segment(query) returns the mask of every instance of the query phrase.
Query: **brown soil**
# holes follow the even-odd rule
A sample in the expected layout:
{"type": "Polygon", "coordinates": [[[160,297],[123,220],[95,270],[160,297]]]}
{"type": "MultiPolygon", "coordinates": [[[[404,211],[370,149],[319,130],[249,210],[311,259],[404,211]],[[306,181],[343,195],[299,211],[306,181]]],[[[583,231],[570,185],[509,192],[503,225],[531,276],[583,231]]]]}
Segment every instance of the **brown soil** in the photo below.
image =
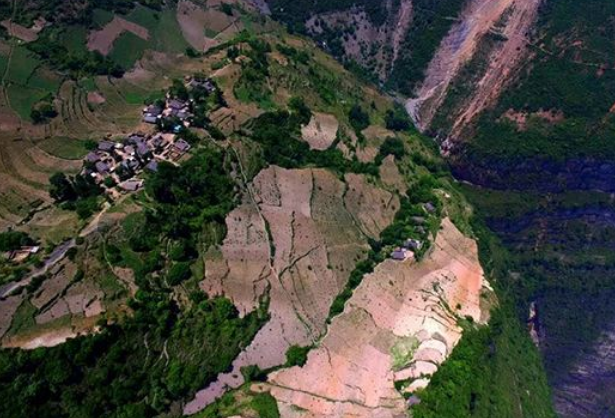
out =
{"type": "Polygon", "coordinates": [[[387,192],[370,185],[361,176],[347,176],[348,186],[329,172],[321,169],[286,170],[274,166],[261,172],[255,179],[251,188],[253,197],[227,216],[228,234],[221,249],[210,251],[206,261],[206,275],[201,287],[210,295],[224,295],[230,298],[242,314],[252,311],[258,306],[259,298],[267,292],[270,298],[269,310],[272,318],[258,333],[253,341],[235,361],[232,372],[220,375],[218,380],[201,392],[186,408],[186,412],[195,412],[211,402],[227,390],[227,386],[238,387],[243,381],[239,372],[240,367],[256,363],[262,370],[284,363],[286,351],[291,344],[307,345],[318,339],[325,330],[325,320],[334,297],[342,290],[355,263],[365,256],[367,236],[376,237],[384,227],[390,224],[399,205],[398,199],[387,192]]]}
{"type": "Polygon", "coordinates": [[[516,111],[509,109],[502,116],[515,124],[520,131],[527,131],[528,123],[531,119],[536,118],[549,124],[555,124],[565,121],[565,114],[560,110],[554,110],[548,111],[542,110],[529,114],[524,112],[516,111]]]}
{"type": "Polygon", "coordinates": [[[106,56],[111,52],[114,42],[122,33],[126,31],[130,32],[144,40],[149,40],[150,36],[149,32],[146,28],[117,16],[115,16],[113,20],[106,25],[103,29],[89,33],[87,48],[91,51],[97,51],[106,56]]]}
{"type": "Polygon", "coordinates": [[[339,126],[339,123],[336,118],[332,115],[321,113],[314,113],[310,123],[302,128],[302,139],[309,144],[311,149],[322,150],[326,150],[332,145],[336,138],[339,126]]]}
{"type": "Polygon", "coordinates": [[[0,23],[6,29],[10,35],[19,39],[26,43],[32,42],[38,40],[38,31],[34,29],[27,28],[18,24],[14,23],[9,20],[5,20],[0,23]]]}
{"type": "Polygon", "coordinates": [[[422,373],[430,375],[451,351],[461,337],[461,331],[453,315],[445,309],[442,301],[447,301],[449,306],[461,305],[458,315],[470,315],[477,321],[481,321],[480,293],[486,283],[479,263],[476,243],[462,235],[449,220],[445,219],[436,241],[435,247],[424,261],[417,263],[388,260],[379,265],[373,274],[366,276],[346,305],[344,312],[333,320],[325,337],[309,355],[306,365],[274,372],[269,378],[271,394],[277,399],[282,417],[322,418],[327,417],[405,417],[406,407],[402,394],[395,389],[394,382],[403,378],[414,378],[414,388],[423,387],[429,382],[429,378],[420,378],[422,373]],[[404,357],[397,358],[396,350],[404,344],[410,344],[414,348],[404,357]]]}

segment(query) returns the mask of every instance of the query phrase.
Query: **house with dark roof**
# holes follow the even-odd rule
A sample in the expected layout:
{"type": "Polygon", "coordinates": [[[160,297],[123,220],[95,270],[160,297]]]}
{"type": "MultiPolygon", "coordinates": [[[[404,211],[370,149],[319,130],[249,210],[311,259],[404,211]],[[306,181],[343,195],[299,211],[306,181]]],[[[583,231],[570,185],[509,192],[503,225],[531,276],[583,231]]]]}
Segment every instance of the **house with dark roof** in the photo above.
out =
{"type": "Polygon", "coordinates": [[[94,152],[90,152],[86,155],[85,160],[90,163],[95,163],[99,161],[100,161],[101,158],[100,155],[94,152]]]}
{"type": "Polygon", "coordinates": [[[181,100],[175,99],[170,99],[167,106],[173,110],[178,111],[183,109],[187,107],[187,103],[181,100]]]}
{"type": "Polygon", "coordinates": [[[423,242],[419,240],[415,239],[407,239],[404,244],[404,248],[409,249],[407,250],[417,251],[423,248],[423,242]]]}
{"type": "Polygon", "coordinates": [[[152,114],[145,114],[143,117],[143,122],[145,123],[152,124],[156,124],[158,120],[158,116],[156,116],[152,114]]]}
{"type": "Polygon", "coordinates": [[[186,153],[187,152],[191,149],[191,145],[183,139],[178,139],[173,145],[174,149],[178,152],[182,153],[186,153]]]}
{"type": "Polygon", "coordinates": [[[165,142],[162,136],[163,135],[158,134],[150,139],[149,143],[152,148],[157,151],[162,149],[163,145],[164,147],[164,142],[165,142]]]}
{"type": "Polygon", "coordinates": [[[102,161],[98,161],[95,165],[95,171],[101,174],[105,174],[109,172],[109,168],[107,164],[102,161]]]}
{"type": "Polygon", "coordinates": [[[115,146],[116,143],[115,142],[107,141],[102,141],[98,143],[98,149],[102,151],[109,152],[113,150],[115,146]]]}
{"type": "Polygon", "coordinates": [[[126,191],[133,192],[138,190],[142,187],[143,183],[143,181],[142,180],[138,180],[132,179],[134,180],[130,180],[120,183],[119,186],[121,189],[126,191]]]}
{"type": "Polygon", "coordinates": [[[143,114],[148,114],[153,116],[157,116],[163,113],[163,108],[154,104],[151,104],[143,109],[143,114]]]}
{"type": "Polygon", "coordinates": [[[128,142],[134,145],[136,145],[140,143],[145,141],[146,136],[142,134],[132,134],[127,138],[128,142]]]}
{"type": "Polygon", "coordinates": [[[414,253],[413,252],[401,247],[397,247],[391,254],[391,258],[394,260],[400,261],[404,261],[406,260],[414,257],[414,253]]]}
{"type": "Polygon", "coordinates": [[[156,160],[152,160],[146,165],[145,169],[151,172],[157,172],[158,170],[158,163],[156,160]]]}
{"type": "Polygon", "coordinates": [[[137,145],[137,154],[140,158],[145,159],[150,158],[152,155],[150,148],[148,147],[146,143],[142,142],[137,145]]]}

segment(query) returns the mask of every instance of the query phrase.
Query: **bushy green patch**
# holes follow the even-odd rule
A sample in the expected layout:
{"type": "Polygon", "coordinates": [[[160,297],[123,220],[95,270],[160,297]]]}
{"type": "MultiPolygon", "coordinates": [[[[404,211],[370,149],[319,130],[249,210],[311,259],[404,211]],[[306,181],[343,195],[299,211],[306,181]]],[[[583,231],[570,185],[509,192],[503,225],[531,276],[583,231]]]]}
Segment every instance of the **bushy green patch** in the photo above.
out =
{"type": "Polygon", "coordinates": [[[135,313],[133,317],[125,318],[121,324],[106,326],[99,334],[72,340],[55,348],[30,351],[7,350],[0,352],[0,392],[5,399],[12,398],[11,404],[3,408],[3,416],[10,417],[32,416],[49,417],[68,417],[87,416],[110,417],[124,416],[135,417],[150,417],[165,411],[172,401],[186,398],[215,377],[217,373],[229,367],[243,345],[250,341],[262,320],[261,311],[252,313],[241,319],[231,303],[226,299],[194,300],[193,307],[182,310],[164,295],[140,292],[131,304],[135,313]]]}
{"type": "Polygon", "coordinates": [[[23,246],[31,245],[35,244],[34,243],[33,239],[23,232],[17,231],[7,231],[3,232],[0,232],[0,252],[12,251],[18,249],[23,246]]]}
{"type": "Polygon", "coordinates": [[[307,143],[299,139],[301,135],[300,129],[304,116],[296,112],[290,113],[286,111],[267,112],[254,120],[251,127],[252,131],[251,138],[262,146],[264,158],[268,163],[277,165],[287,168],[295,168],[308,166],[325,167],[340,173],[351,172],[367,174],[378,176],[378,167],[374,164],[359,162],[357,159],[350,161],[343,156],[342,152],[336,149],[330,149],[323,151],[311,150],[307,143]],[[285,138],[281,142],[280,138],[285,138]]]}
{"type": "Polygon", "coordinates": [[[402,338],[395,342],[395,343],[391,349],[391,354],[393,361],[392,365],[394,370],[399,370],[405,367],[412,359],[415,353],[419,346],[419,342],[417,338],[412,336],[408,337],[402,338]]]}
{"type": "Polygon", "coordinates": [[[113,48],[109,56],[112,60],[126,70],[131,69],[134,65],[142,56],[148,45],[148,41],[144,40],[130,32],[124,32],[116,39],[113,45],[113,48]]]}
{"type": "Polygon", "coordinates": [[[285,366],[288,367],[298,366],[303,367],[307,361],[307,357],[309,352],[312,347],[308,346],[304,347],[294,345],[289,347],[286,353],[286,362],[285,366]]]}

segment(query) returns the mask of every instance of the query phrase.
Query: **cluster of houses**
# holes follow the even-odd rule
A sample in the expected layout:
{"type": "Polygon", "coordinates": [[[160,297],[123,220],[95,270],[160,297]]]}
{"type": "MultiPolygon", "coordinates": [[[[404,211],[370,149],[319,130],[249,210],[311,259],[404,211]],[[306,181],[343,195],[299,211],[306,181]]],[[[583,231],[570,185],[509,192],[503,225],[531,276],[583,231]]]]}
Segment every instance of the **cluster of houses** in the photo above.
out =
{"type": "Polygon", "coordinates": [[[3,254],[4,258],[8,261],[15,263],[21,263],[25,261],[32,255],[37,254],[40,250],[40,246],[22,246],[21,248],[11,251],[9,251],[3,254]]]}
{"type": "Polygon", "coordinates": [[[136,177],[143,171],[156,172],[160,161],[176,162],[191,149],[191,145],[183,139],[177,138],[177,134],[183,129],[190,127],[194,115],[193,110],[197,108],[199,101],[217,91],[217,87],[212,80],[202,77],[187,77],[183,83],[187,93],[180,96],[192,98],[183,100],[168,92],[164,101],[158,101],[145,107],[142,112],[142,121],[148,124],[154,124],[160,127],[165,131],[150,135],[135,133],[120,141],[103,140],[99,142],[96,149],[86,155],[82,174],[93,178],[96,183],[105,187],[111,197],[117,197],[118,193],[115,184],[121,190],[128,192],[139,190],[143,185],[143,180],[136,177]]]}
{"type": "MultiPolygon", "coordinates": [[[[194,99],[184,100],[174,97],[168,91],[165,101],[151,104],[142,109],[142,119],[144,123],[153,124],[158,124],[166,120],[174,121],[174,125],[172,128],[176,134],[183,127],[189,128],[193,115],[192,110],[194,103],[194,99]]],[[[199,79],[192,77],[188,77],[185,81],[186,88],[190,91],[194,91],[200,89],[207,95],[214,93],[217,90],[215,84],[209,79],[199,79]]]]}
{"type": "Polygon", "coordinates": [[[191,144],[171,133],[158,133],[154,135],[135,133],[120,141],[104,140],[98,143],[97,149],[92,151],[86,155],[82,174],[92,177],[96,183],[107,186],[117,184],[123,191],[135,191],[142,187],[143,181],[135,177],[144,170],[156,172],[160,161],[175,162],[190,150],[191,144]],[[107,179],[111,179],[110,183],[107,179]]]}
{"type": "MultiPolygon", "coordinates": [[[[396,247],[391,253],[391,259],[398,261],[415,260],[415,253],[419,251],[423,248],[423,241],[416,239],[407,239],[401,247],[396,247]]],[[[426,231],[422,225],[426,222],[425,218],[421,216],[415,216],[410,219],[416,226],[415,231],[421,235],[425,235],[426,231]]],[[[428,214],[433,214],[438,210],[433,203],[429,202],[422,205],[423,210],[428,214]]]]}

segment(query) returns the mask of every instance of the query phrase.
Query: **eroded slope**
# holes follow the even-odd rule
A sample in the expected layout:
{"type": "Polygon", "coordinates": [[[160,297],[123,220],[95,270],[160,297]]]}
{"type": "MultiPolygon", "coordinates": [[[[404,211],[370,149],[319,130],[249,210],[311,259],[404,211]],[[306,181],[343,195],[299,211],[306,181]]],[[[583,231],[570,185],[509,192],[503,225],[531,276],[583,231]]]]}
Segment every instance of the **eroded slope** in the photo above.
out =
{"type": "Polygon", "coordinates": [[[459,129],[498,97],[502,89],[510,79],[511,73],[519,66],[527,52],[528,35],[535,22],[541,0],[474,0],[467,5],[458,23],[453,26],[427,68],[424,81],[413,98],[407,102],[407,109],[419,127],[424,130],[429,129],[440,108],[453,87],[462,70],[480,51],[480,46],[485,37],[495,35],[500,43],[491,50],[480,64],[482,68],[474,68],[480,75],[468,97],[463,97],[452,122],[455,131],[459,129]]]}

